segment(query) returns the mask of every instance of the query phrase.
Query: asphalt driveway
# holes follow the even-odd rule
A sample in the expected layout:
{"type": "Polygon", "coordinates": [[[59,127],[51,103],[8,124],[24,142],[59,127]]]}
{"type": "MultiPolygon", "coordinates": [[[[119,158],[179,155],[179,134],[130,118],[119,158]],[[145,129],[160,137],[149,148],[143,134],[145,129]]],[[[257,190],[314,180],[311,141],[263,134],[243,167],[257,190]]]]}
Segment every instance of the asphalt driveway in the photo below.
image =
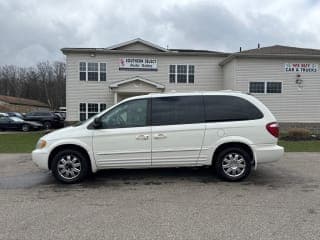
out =
{"type": "Polygon", "coordinates": [[[166,239],[309,239],[320,239],[320,154],[312,153],[286,153],[283,159],[279,162],[267,165],[261,165],[246,181],[238,183],[221,182],[207,169],[164,169],[142,170],[111,170],[100,172],[84,183],[73,185],[62,185],[57,183],[49,173],[38,169],[32,164],[29,154],[0,154],[0,239],[166,239]]]}

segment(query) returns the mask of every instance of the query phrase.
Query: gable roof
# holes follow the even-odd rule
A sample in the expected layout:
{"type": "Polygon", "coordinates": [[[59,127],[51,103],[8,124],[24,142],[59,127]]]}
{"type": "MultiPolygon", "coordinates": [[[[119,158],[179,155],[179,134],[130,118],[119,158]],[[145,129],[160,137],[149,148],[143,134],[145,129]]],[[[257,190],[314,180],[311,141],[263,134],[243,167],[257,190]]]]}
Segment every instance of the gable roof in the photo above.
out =
{"type": "Polygon", "coordinates": [[[307,57],[320,58],[320,49],[301,48],[279,45],[275,45],[271,46],[252,49],[239,52],[232,54],[218,64],[222,66],[229,62],[233,59],[237,57],[274,57],[307,57]]]}
{"type": "Polygon", "coordinates": [[[139,76],[135,76],[127,79],[115,82],[109,85],[110,88],[116,88],[123,84],[132,82],[137,81],[137,80],[153,86],[159,89],[163,89],[166,87],[163,85],[155,82],[139,76]]]}
{"type": "Polygon", "coordinates": [[[132,40],[131,40],[114,45],[111,46],[106,48],[107,49],[112,50],[116,50],[122,47],[130,45],[137,43],[139,43],[162,52],[167,52],[168,50],[164,48],[150,42],[142,39],[141,38],[137,38],[132,40]]]}
{"type": "Polygon", "coordinates": [[[130,53],[146,55],[170,55],[179,56],[183,55],[188,56],[195,56],[202,55],[209,56],[226,57],[230,55],[230,53],[206,50],[182,49],[167,49],[155,44],[140,38],[137,38],[132,40],[124,42],[104,48],[62,48],[61,50],[64,54],[73,53],[87,53],[91,54],[95,53],[110,54],[126,54],[130,53]],[[130,49],[126,49],[125,47],[136,43],[141,44],[148,47],[157,50],[155,51],[146,52],[144,51],[138,51],[130,49]]]}
{"type": "Polygon", "coordinates": [[[23,105],[33,106],[42,107],[49,107],[48,104],[35,100],[31,99],[21,98],[9,96],[4,95],[0,95],[0,101],[2,101],[10,104],[23,105]]]}
{"type": "Polygon", "coordinates": [[[320,49],[316,49],[302,48],[294,47],[279,45],[275,45],[271,46],[246,50],[238,53],[243,54],[255,54],[259,55],[264,54],[294,54],[313,55],[320,55],[320,49]]]}

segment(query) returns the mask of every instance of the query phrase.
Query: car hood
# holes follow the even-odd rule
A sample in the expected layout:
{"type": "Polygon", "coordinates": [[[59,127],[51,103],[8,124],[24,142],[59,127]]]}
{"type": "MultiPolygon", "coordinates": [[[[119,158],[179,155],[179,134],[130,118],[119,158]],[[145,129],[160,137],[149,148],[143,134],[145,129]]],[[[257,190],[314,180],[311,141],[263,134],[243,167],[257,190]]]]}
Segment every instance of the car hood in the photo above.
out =
{"type": "Polygon", "coordinates": [[[63,139],[72,138],[76,138],[83,135],[84,133],[85,128],[82,126],[69,126],[49,133],[44,136],[43,135],[43,139],[50,141],[52,140],[63,139]]]}

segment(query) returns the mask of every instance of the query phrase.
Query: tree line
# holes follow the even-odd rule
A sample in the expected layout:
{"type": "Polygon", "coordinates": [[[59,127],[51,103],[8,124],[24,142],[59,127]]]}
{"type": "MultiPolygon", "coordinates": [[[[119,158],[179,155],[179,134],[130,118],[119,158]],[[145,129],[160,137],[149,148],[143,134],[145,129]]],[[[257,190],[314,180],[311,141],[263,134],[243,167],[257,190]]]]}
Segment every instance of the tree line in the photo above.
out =
{"type": "Polygon", "coordinates": [[[44,62],[40,62],[32,67],[23,67],[12,65],[8,65],[0,66],[0,95],[4,95],[32,99],[47,103],[51,109],[57,109],[62,106],[65,106],[66,92],[66,66],[64,62],[52,62],[46,61],[44,62]]]}

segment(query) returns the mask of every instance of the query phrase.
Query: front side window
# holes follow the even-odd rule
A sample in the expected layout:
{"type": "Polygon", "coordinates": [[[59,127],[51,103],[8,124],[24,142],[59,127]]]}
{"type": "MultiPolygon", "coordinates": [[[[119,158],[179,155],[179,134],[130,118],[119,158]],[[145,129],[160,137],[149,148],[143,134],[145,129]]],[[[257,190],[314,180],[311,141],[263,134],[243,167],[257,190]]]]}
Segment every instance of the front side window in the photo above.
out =
{"type": "Polygon", "coordinates": [[[152,125],[167,125],[184,124],[199,123],[204,122],[204,108],[203,103],[202,96],[179,96],[175,97],[168,97],[152,98],[152,112],[151,117],[152,125]]]}
{"type": "Polygon", "coordinates": [[[258,119],[262,118],[263,114],[261,112],[258,108],[248,101],[242,98],[233,96],[223,96],[204,96],[206,122],[211,122],[234,121],[240,121],[258,119]]]}
{"type": "Polygon", "coordinates": [[[169,82],[172,83],[194,83],[194,77],[195,69],[194,65],[169,65],[169,82]]]}
{"type": "Polygon", "coordinates": [[[127,102],[122,103],[105,114],[101,118],[102,128],[121,128],[140,127],[147,126],[148,120],[148,99],[140,99],[138,100],[134,100],[127,102]]]}
{"type": "Polygon", "coordinates": [[[0,116],[0,123],[9,123],[10,122],[10,118],[6,116],[0,116]]]}

